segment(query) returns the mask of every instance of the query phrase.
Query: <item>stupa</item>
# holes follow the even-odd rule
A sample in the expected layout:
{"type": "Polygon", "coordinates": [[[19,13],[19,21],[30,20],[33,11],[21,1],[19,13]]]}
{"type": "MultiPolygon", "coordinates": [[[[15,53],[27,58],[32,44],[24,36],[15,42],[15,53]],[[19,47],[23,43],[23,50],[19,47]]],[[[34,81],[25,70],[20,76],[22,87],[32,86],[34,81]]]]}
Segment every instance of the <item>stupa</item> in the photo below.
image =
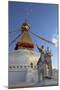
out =
{"type": "Polygon", "coordinates": [[[9,55],[9,87],[12,87],[13,85],[13,87],[17,85],[17,84],[24,83],[34,83],[38,81],[38,78],[36,66],[38,60],[40,56],[40,54],[34,51],[33,52],[34,47],[34,43],[33,43],[31,38],[29,34],[30,25],[26,22],[24,22],[21,26],[21,35],[18,39],[15,47],[15,50],[10,52],[9,55]]]}

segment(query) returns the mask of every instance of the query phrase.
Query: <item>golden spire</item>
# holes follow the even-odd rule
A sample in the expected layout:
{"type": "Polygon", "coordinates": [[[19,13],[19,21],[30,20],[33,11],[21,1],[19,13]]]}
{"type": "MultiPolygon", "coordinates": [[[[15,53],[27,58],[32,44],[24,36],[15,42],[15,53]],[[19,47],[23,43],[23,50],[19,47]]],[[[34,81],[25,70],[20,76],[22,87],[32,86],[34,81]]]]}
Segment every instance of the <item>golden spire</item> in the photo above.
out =
{"type": "Polygon", "coordinates": [[[30,25],[25,21],[22,25],[21,28],[21,35],[16,45],[19,49],[21,47],[33,49],[34,47],[34,45],[31,38],[29,34],[30,25]]]}

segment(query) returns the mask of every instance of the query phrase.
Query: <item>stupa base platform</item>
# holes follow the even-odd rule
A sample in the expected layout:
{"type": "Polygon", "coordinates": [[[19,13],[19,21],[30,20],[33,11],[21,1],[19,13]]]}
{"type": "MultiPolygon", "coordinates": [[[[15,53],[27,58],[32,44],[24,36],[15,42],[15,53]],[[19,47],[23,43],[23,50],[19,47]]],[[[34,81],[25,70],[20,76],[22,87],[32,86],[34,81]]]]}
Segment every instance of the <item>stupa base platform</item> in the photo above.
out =
{"type": "Polygon", "coordinates": [[[9,89],[16,88],[22,88],[35,87],[39,87],[52,86],[58,86],[58,81],[53,79],[49,79],[51,80],[48,79],[46,80],[42,80],[35,83],[34,82],[28,83],[26,82],[14,85],[9,85],[8,89],[9,87],[9,89]]]}
{"type": "Polygon", "coordinates": [[[22,83],[14,85],[9,85],[8,89],[9,87],[9,89],[16,88],[24,88],[33,87],[35,83],[28,83],[24,82],[26,83],[22,83]]]}

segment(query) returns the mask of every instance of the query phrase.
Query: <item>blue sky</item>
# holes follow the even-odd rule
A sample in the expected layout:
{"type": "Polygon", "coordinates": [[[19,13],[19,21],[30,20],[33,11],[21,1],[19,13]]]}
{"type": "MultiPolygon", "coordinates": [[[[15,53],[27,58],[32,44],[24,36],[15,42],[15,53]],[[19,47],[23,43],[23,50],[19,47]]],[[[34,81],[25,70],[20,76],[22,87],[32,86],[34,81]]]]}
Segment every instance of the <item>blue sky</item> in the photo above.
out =
{"type": "MultiPolygon", "coordinates": [[[[56,33],[58,29],[58,5],[56,4],[45,4],[37,3],[39,4],[34,3],[30,3],[14,2],[9,2],[9,31],[16,31],[16,32],[9,34],[9,43],[13,40],[14,40],[15,37],[19,35],[20,32],[19,28],[20,30],[21,25],[25,20],[26,18],[27,20],[27,21],[31,26],[30,30],[36,34],[44,37],[49,40],[53,40],[51,39],[56,36],[56,33]]],[[[45,47],[49,46],[52,52],[53,57],[52,62],[54,67],[57,68],[58,68],[58,63],[57,65],[58,61],[57,47],[56,49],[56,47],[41,40],[34,36],[30,33],[31,36],[34,43],[37,43],[39,46],[44,45],[45,47]]],[[[13,50],[15,46],[16,42],[16,40],[9,48],[9,50],[13,50]]],[[[35,51],[39,52],[38,51],[37,48],[35,46],[35,51]]]]}

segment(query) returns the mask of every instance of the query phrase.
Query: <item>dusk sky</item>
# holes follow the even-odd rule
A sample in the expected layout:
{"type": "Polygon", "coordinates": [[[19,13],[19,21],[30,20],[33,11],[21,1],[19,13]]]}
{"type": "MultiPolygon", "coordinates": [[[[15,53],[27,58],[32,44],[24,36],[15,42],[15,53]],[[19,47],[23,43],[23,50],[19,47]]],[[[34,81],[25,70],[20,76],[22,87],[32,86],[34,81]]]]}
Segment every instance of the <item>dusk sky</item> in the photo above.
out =
{"type": "MultiPolygon", "coordinates": [[[[10,1],[9,4],[9,32],[11,32],[13,33],[9,33],[9,43],[17,37],[15,36],[18,36],[20,32],[20,28],[22,24],[25,20],[26,19],[28,23],[29,23],[31,27],[30,30],[34,33],[47,39],[51,41],[52,41],[52,39],[57,37],[58,25],[58,5],[56,4],[45,4],[37,3],[39,4],[33,3],[28,3],[16,2],[10,1]],[[15,32],[12,31],[17,31],[15,32]]],[[[44,45],[46,49],[47,46],[50,47],[51,51],[52,51],[53,59],[52,58],[53,67],[58,68],[58,57],[57,48],[59,47],[55,47],[55,46],[45,42],[34,36],[30,33],[31,37],[33,42],[38,44],[39,46],[44,45]]],[[[17,41],[17,39],[9,48],[10,51],[13,50],[17,41]]],[[[37,52],[39,51],[37,49],[36,46],[34,50],[37,52]]]]}

